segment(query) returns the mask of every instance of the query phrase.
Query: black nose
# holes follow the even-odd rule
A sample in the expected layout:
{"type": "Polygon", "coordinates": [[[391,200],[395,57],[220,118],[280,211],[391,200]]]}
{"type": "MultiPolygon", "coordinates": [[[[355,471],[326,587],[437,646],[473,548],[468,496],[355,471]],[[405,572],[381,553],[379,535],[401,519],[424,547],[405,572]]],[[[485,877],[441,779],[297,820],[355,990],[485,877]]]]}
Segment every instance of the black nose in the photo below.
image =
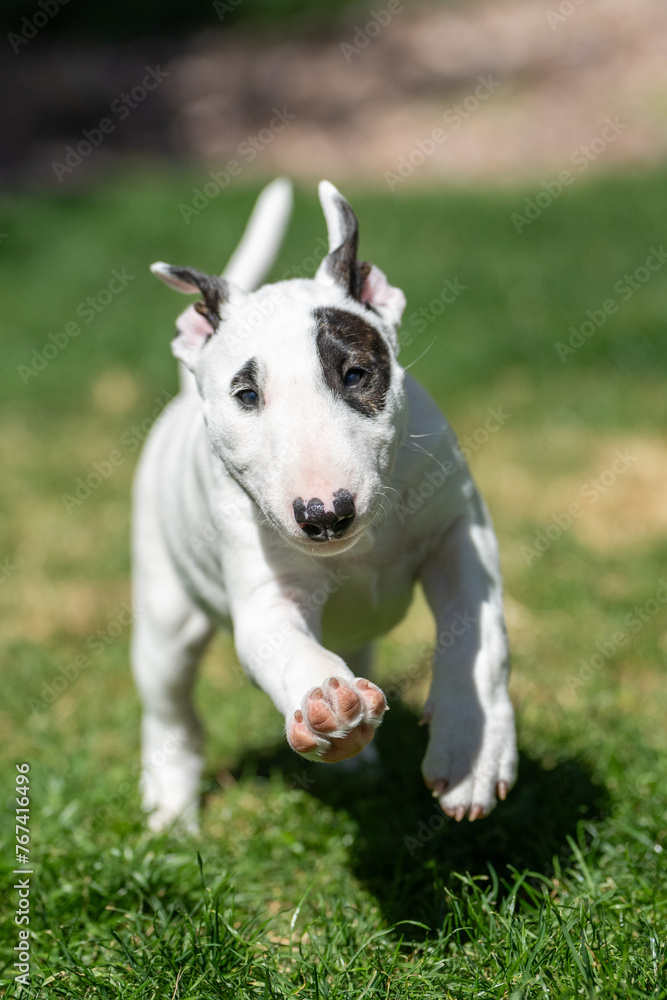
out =
{"type": "Polygon", "coordinates": [[[335,492],[333,498],[334,511],[326,511],[323,502],[318,498],[311,498],[307,503],[300,497],[293,501],[295,520],[305,534],[313,541],[321,542],[341,538],[351,526],[355,517],[354,501],[351,495],[347,490],[342,489],[335,492]]]}

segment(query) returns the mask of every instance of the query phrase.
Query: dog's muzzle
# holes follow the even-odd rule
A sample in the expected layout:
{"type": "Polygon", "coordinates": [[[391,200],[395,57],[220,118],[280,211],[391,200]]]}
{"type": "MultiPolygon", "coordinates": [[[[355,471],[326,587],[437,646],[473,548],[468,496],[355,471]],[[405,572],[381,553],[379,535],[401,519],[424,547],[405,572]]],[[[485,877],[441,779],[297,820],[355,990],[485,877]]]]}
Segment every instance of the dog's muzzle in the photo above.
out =
{"type": "Polygon", "coordinates": [[[344,489],[340,489],[333,494],[333,511],[327,511],[322,500],[318,498],[312,498],[306,503],[300,496],[293,501],[294,516],[297,523],[306,536],[312,541],[323,542],[341,538],[349,529],[355,520],[355,512],[354,501],[350,493],[344,489]]]}

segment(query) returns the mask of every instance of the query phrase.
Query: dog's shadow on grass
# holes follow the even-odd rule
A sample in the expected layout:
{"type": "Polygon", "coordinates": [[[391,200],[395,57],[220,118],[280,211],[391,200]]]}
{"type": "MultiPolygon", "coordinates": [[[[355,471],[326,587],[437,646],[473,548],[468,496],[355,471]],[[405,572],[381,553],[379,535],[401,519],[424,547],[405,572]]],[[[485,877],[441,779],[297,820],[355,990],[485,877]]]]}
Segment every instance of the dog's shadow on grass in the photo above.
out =
{"type": "MultiPolygon", "coordinates": [[[[343,809],[358,822],[359,832],[350,852],[354,875],[376,896],[388,922],[415,921],[433,928],[442,925],[446,903],[443,885],[449,885],[456,892],[460,884],[455,873],[489,876],[489,863],[501,878],[510,876],[509,868],[552,876],[554,856],[568,852],[567,835],[576,835],[578,820],[598,817],[606,810],[606,794],[579,762],[570,760],[547,767],[521,754],[518,782],[508,798],[484,821],[458,823],[445,817],[421,781],[420,763],[425,751],[427,735],[425,728],[418,728],[416,715],[400,703],[394,703],[374,741],[378,751],[379,763],[352,771],[342,766],[310,763],[297,757],[287,746],[246,756],[235,769],[235,774],[267,776],[278,769],[288,784],[300,788],[335,809],[343,809]]],[[[404,927],[408,938],[413,936],[410,926],[404,927]]]]}

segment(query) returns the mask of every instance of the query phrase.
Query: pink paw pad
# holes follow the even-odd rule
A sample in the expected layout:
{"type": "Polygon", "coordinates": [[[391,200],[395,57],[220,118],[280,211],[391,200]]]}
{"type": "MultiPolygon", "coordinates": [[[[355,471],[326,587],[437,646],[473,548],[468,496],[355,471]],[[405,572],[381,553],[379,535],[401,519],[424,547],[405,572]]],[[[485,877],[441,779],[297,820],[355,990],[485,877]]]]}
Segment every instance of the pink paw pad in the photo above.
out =
{"type": "Polygon", "coordinates": [[[288,728],[288,739],[293,749],[302,754],[311,753],[317,749],[318,743],[310,728],[304,721],[304,717],[301,710],[297,710],[294,714],[293,720],[288,728]]]}
{"type": "Polygon", "coordinates": [[[308,693],[303,703],[303,710],[298,709],[287,723],[287,738],[293,749],[304,756],[331,763],[357,755],[371,741],[386,709],[386,700],[380,689],[365,679],[361,678],[349,681],[333,677],[308,693]]]}
{"type": "Polygon", "coordinates": [[[361,678],[356,680],[356,685],[363,698],[367,720],[371,722],[376,718],[381,719],[387,707],[385,696],[381,690],[366,679],[361,678]]]}
{"type": "Polygon", "coordinates": [[[337,678],[331,678],[324,686],[313,689],[306,698],[306,710],[308,723],[318,733],[327,735],[340,730],[357,718],[361,709],[361,701],[357,693],[345,683],[341,684],[337,678]]]}

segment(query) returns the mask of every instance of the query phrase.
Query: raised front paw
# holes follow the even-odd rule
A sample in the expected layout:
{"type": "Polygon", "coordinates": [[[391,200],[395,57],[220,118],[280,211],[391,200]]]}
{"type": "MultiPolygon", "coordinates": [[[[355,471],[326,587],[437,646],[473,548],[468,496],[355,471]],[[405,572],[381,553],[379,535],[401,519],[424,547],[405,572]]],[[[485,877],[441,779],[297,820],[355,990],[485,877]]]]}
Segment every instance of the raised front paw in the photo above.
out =
{"type": "Polygon", "coordinates": [[[305,697],[302,704],[287,721],[286,728],[288,742],[295,751],[309,759],[333,763],[355,756],[371,741],[387,707],[385,696],[377,686],[363,678],[346,679],[331,677],[320,686],[312,689],[305,697]]]}
{"type": "Polygon", "coordinates": [[[493,809],[499,799],[503,800],[516,780],[517,756],[513,710],[508,698],[503,698],[491,709],[483,712],[478,704],[474,707],[460,705],[453,701],[432,711],[426,718],[430,725],[430,738],[422,769],[425,782],[445,813],[460,822],[467,814],[470,821],[484,817],[493,809]]]}

